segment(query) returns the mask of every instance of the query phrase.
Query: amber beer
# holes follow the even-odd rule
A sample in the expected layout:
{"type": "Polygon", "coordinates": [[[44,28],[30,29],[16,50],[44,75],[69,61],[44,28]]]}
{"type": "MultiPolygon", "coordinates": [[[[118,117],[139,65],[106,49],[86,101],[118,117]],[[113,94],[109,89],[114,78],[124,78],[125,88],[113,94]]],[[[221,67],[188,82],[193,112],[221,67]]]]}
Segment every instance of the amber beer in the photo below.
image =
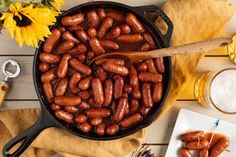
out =
{"type": "Polygon", "coordinates": [[[217,72],[210,72],[203,74],[199,76],[195,83],[194,92],[194,94],[196,98],[200,104],[207,107],[211,106],[220,111],[227,114],[236,114],[236,95],[235,97],[236,91],[236,69],[224,69],[224,70],[217,72]]]}

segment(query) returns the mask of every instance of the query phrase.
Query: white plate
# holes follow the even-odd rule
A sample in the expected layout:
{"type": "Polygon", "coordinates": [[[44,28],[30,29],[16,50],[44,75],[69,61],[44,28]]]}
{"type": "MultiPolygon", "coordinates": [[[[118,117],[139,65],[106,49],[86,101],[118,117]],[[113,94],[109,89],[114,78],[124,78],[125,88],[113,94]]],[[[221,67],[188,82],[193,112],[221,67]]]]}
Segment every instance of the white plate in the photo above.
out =
{"type": "MultiPolygon", "coordinates": [[[[203,115],[202,114],[191,111],[185,109],[181,109],[178,116],[168,147],[166,153],[165,157],[179,157],[178,151],[182,144],[180,140],[178,140],[179,135],[185,133],[186,131],[193,130],[201,130],[207,132],[211,132],[214,127],[216,122],[218,119],[203,115]]],[[[228,136],[230,139],[230,144],[228,148],[226,149],[230,150],[230,152],[226,151],[222,153],[223,154],[219,157],[232,157],[236,155],[236,125],[220,120],[219,125],[216,130],[217,133],[221,133],[228,136]]]]}

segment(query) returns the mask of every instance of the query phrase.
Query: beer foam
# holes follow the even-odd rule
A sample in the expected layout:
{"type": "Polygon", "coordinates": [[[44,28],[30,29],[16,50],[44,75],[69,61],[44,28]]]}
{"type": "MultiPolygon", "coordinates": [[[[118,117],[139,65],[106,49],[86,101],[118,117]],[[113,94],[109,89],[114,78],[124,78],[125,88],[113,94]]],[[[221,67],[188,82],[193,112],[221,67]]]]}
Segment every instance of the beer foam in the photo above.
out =
{"type": "Polygon", "coordinates": [[[220,109],[226,112],[236,112],[236,69],[231,69],[223,71],[216,76],[212,82],[211,86],[210,91],[211,98],[214,104],[220,109]]]}

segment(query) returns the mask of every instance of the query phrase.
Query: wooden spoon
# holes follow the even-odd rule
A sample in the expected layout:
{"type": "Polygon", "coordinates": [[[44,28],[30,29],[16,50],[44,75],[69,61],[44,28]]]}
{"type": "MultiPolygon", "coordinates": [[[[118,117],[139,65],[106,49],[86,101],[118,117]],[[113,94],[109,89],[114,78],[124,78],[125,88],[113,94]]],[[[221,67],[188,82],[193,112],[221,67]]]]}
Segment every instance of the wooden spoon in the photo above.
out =
{"type": "Polygon", "coordinates": [[[91,61],[90,60],[89,65],[95,61],[99,59],[117,57],[126,58],[130,64],[138,61],[141,60],[153,58],[164,57],[168,56],[181,55],[185,55],[207,51],[215,49],[221,47],[223,47],[233,42],[231,38],[215,38],[217,39],[213,39],[197,42],[196,42],[184,45],[171,47],[159,49],[154,50],[145,52],[121,52],[107,53],[99,56],[95,58],[91,61]]]}

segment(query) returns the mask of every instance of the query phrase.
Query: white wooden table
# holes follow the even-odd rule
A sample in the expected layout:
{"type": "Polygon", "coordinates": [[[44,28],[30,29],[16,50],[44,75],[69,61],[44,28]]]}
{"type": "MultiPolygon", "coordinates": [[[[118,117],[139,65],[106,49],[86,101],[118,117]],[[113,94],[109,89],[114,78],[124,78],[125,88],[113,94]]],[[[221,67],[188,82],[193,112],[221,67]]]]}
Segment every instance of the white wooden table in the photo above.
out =
{"type": "MultiPolygon", "coordinates": [[[[10,38],[4,30],[2,35],[0,35],[0,66],[6,59],[13,59],[19,62],[22,66],[23,70],[21,74],[18,78],[14,80],[12,89],[6,99],[5,104],[5,109],[28,108],[38,108],[39,104],[33,84],[32,73],[32,67],[33,57],[35,49],[30,47],[24,46],[21,50],[14,40],[10,39],[10,38]]],[[[177,101],[175,106],[159,121],[154,123],[149,127],[147,136],[145,140],[145,143],[153,144],[152,149],[153,153],[164,156],[175,122],[179,109],[182,107],[205,114],[210,116],[217,117],[222,119],[236,124],[236,115],[226,115],[212,109],[201,107],[197,102],[193,95],[193,90],[194,82],[196,78],[194,78],[189,84],[182,94],[179,97],[177,101]]],[[[226,48],[221,48],[207,54],[197,69],[197,72],[200,73],[207,71],[216,70],[220,70],[226,68],[232,67],[236,68],[236,65],[229,62],[228,57],[226,52],[226,48]]],[[[160,5],[166,1],[164,0],[139,0],[131,1],[119,0],[115,0],[121,3],[125,3],[132,6],[149,5],[149,4],[160,5]]],[[[66,2],[63,10],[67,9],[86,1],[78,0],[65,0],[66,2]]],[[[236,17],[235,15],[227,28],[227,32],[232,33],[230,34],[236,33],[236,17]]],[[[236,0],[231,0],[234,6],[236,6],[236,0]]],[[[3,79],[4,77],[2,73],[0,73],[0,78],[3,79]]]]}

